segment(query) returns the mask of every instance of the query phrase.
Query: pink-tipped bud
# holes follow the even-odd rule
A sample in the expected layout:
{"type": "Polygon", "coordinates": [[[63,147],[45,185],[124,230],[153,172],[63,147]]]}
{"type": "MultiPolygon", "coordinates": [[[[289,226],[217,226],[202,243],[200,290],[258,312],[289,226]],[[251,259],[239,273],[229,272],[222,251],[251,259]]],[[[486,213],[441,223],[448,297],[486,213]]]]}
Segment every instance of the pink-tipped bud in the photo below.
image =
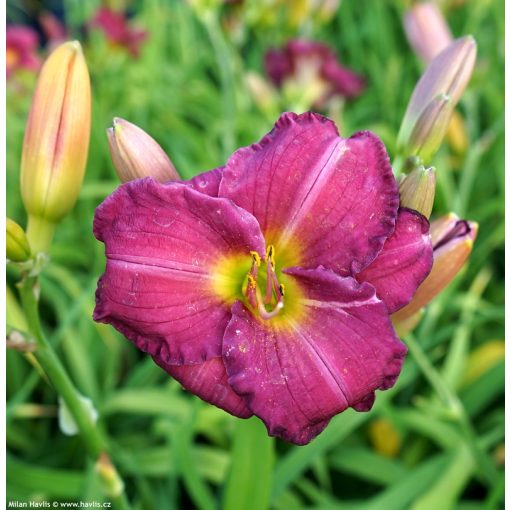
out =
{"type": "Polygon", "coordinates": [[[107,133],[112,160],[118,176],[122,182],[126,182],[137,179],[150,176],[159,182],[164,182],[180,180],[180,177],[171,161],[156,141],[139,127],[125,120],[118,118],[114,118],[113,127],[108,129],[107,133]]]}
{"type": "Polygon", "coordinates": [[[412,95],[401,126],[397,142],[400,153],[406,157],[417,156],[426,162],[432,157],[439,147],[448,127],[454,109],[466,87],[472,74],[476,58],[476,43],[471,36],[466,36],[455,41],[438,55],[431,63],[418,82],[412,95]]]}
{"type": "Polygon", "coordinates": [[[407,319],[427,304],[445,288],[446,288],[463,267],[471,252],[478,229],[477,223],[461,220],[453,213],[431,223],[430,233],[434,249],[433,256],[433,266],[430,273],[418,289],[410,303],[392,316],[392,322],[398,323],[407,319]]]}
{"type": "Polygon", "coordinates": [[[428,219],[432,211],[435,196],[436,178],[434,167],[426,168],[420,166],[404,177],[399,186],[400,200],[400,205],[418,211],[428,219]]]}
{"type": "Polygon", "coordinates": [[[54,224],[61,220],[73,207],[77,199],[84,175],[89,145],[91,114],[91,95],[88,69],[78,41],[63,43],[51,53],[41,70],[31,108],[25,133],[21,166],[21,191],[24,204],[29,216],[54,224]]]}
{"type": "Polygon", "coordinates": [[[25,233],[22,227],[8,217],[6,220],[6,257],[9,261],[18,262],[22,262],[27,261],[30,257],[30,247],[25,233]]]}
{"type": "Polygon", "coordinates": [[[411,46],[417,55],[428,64],[442,51],[453,42],[453,38],[447,23],[437,5],[432,2],[420,2],[413,5],[406,13],[404,19],[404,27],[407,38],[411,46]]]}

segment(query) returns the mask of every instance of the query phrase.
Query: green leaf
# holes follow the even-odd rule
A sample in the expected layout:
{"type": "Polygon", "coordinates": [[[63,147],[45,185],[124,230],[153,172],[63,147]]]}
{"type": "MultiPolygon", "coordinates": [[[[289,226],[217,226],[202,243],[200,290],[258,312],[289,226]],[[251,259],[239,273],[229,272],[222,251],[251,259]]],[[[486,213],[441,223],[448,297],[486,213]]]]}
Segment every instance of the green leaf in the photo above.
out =
{"type": "Polygon", "coordinates": [[[505,365],[502,360],[481,376],[474,382],[463,390],[460,394],[461,399],[469,416],[476,416],[490,405],[498,396],[503,394],[504,390],[505,374],[505,365]]]}
{"type": "Polygon", "coordinates": [[[441,510],[453,510],[457,508],[457,500],[468,482],[474,471],[474,462],[470,451],[467,446],[463,446],[455,452],[454,457],[445,468],[443,472],[439,473],[436,481],[427,492],[416,501],[410,510],[427,510],[435,508],[441,508],[441,510]]]}
{"type": "Polygon", "coordinates": [[[232,455],[232,461],[225,489],[222,510],[264,510],[268,508],[274,458],[274,439],[269,437],[265,427],[259,419],[253,417],[247,420],[238,420],[235,426],[232,455]]]}
{"type": "MultiPolygon", "coordinates": [[[[294,448],[278,462],[275,469],[271,500],[275,499],[307,469],[312,464],[313,460],[338,444],[354,430],[367,420],[369,416],[367,413],[357,413],[352,410],[348,410],[336,417],[335,417],[324,431],[309,444],[300,448],[294,448]]],[[[382,400],[383,395],[379,395],[379,401],[382,400]]]]}
{"type": "Polygon", "coordinates": [[[12,456],[8,456],[7,461],[7,485],[13,484],[15,487],[24,489],[26,498],[29,499],[32,494],[41,494],[47,497],[78,499],[84,486],[84,476],[81,472],[73,471],[69,469],[57,469],[38,467],[20,460],[12,456]]]}
{"type": "Polygon", "coordinates": [[[401,462],[379,455],[374,452],[362,447],[349,447],[343,446],[337,449],[330,459],[330,466],[343,472],[352,474],[370,482],[382,485],[389,485],[399,482],[408,471],[401,462]]]}
{"type": "Polygon", "coordinates": [[[374,498],[365,506],[364,510],[380,510],[384,509],[399,510],[408,510],[411,502],[415,501],[417,497],[425,491],[438,477],[438,473],[442,472],[448,461],[451,456],[444,454],[439,454],[424,462],[410,472],[397,483],[393,485],[374,498]]]}

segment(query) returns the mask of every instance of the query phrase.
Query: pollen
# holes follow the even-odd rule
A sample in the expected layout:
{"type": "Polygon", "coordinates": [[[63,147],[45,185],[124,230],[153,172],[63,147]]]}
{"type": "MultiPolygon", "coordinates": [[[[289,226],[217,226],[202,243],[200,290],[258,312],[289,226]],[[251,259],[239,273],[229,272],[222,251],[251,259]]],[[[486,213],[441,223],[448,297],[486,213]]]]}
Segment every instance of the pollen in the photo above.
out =
{"type": "Polygon", "coordinates": [[[250,251],[250,254],[254,262],[257,267],[260,267],[261,263],[261,258],[259,254],[255,251],[250,251]]]}

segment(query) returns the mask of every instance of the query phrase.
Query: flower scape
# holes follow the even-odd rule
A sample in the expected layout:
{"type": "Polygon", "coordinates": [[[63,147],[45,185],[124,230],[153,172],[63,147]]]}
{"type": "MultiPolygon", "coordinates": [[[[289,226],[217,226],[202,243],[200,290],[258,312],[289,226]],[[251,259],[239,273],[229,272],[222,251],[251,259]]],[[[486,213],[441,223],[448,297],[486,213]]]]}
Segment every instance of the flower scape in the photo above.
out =
{"type": "Polygon", "coordinates": [[[192,393],[242,419],[255,415],[265,422],[269,434],[299,445],[308,443],[325,428],[332,417],[350,407],[358,411],[370,411],[377,391],[391,388],[399,375],[407,350],[393,329],[390,315],[406,305],[431,269],[433,257],[428,220],[418,212],[399,206],[399,192],[385,147],[375,134],[364,131],[347,138],[340,137],[334,123],[321,115],[284,113],[261,142],[235,151],[225,165],[185,181],[160,183],[148,177],[123,184],[96,209],[94,235],[105,244],[106,269],[98,284],[94,320],[112,325],[192,393]]]}

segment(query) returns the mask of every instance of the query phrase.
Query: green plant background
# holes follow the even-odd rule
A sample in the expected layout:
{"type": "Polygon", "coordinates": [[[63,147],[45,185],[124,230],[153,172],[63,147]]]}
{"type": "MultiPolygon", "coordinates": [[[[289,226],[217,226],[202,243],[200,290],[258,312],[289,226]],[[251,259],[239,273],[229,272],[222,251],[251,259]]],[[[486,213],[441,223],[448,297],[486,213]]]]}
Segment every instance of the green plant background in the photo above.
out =
{"type": "MultiPolygon", "coordinates": [[[[503,397],[504,363],[500,348],[503,337],[503,246],[504,236],[503,1],[442,2],[454,35],[473,34],[479,47],[476,71],[459,107],[465,121],[470,142],[466,154],[458,155],[446,143],[432,162],[437,169],[438,185],[433,217],[452,211],[481,225],[468,266],[427,310],[418,328],[405,339],[411,350],[396,388],[379,394],[371,413],[348,411],[334,418],[328,428],[305,448],[267,438],[258,420],[240,421],[190,395],[110,327],[91,321],[96,282],[104,267],[103,245],[94,240],[91,227],[95,207],[119,184],[109,157],[105,131],[115,115],[130,120],[154,136],[167,152],[184,179],[222,164],[235,148],[255,142],[272,127],[280,107],[257,108],[244,81],[247,70],[262,72],[262,57],[268,46],[283,44],[289,37],[304,36],[327,42],[338,51],[343,63],[366,76],[368,86],[362,97],[343,105],[341,131],[345,137],[362,128],[375,131],[394,155],[396,135],[410,94],[423,68],[407,44],[401,24],[406,2],[344,1],[329,22],[307,17],[296,22],[289,14],[290,2],[279,10],[266,6],[267,1],[246,2],[242,37],[226,30],[226,20],[238,10],[211,1],[193,2],[150,0],[130,3],[134,19],[150,33],[139,60],[109,45],[98,31],[85,35],[82,28],[98,7],[98,1],[65,0],[64,15],[72,36],[82,41],[91,75],[93,95],[93,127],[85,181],[75,210],[59,225],[51,251],[51,262],[41,276],[41,307],[44,330],[80,392],[92,399],[100,415],[98,425],[109,437],[111,456],[125,482],[127,496],[133,509],[260,510],[264,509],[415,510],[489,510],[502,508],[504,416],[503,397]],[[382,441],[377,434],[378,426],[385,426],[382,441]]],[[[80,438],[63,436],[58,427],[56,393],[18,351],[7,351],[7,500],[107,501],[92,462],[85,453],[80,438]]],[[[24,75],[21,86],[7,87],[7,215],[25,226],[26,218],[19,195],[19,169],[23,131],[36,78],[24,75]]],[[[7,2],[8,21],[22,22],[27,14],[24,2],[7,2]]],[[[24,321],[13,297],[9,295],[8,322],[24,321]]],[[[7,283],[13,292],[18,270],[8,267],[7,283]]]]}

